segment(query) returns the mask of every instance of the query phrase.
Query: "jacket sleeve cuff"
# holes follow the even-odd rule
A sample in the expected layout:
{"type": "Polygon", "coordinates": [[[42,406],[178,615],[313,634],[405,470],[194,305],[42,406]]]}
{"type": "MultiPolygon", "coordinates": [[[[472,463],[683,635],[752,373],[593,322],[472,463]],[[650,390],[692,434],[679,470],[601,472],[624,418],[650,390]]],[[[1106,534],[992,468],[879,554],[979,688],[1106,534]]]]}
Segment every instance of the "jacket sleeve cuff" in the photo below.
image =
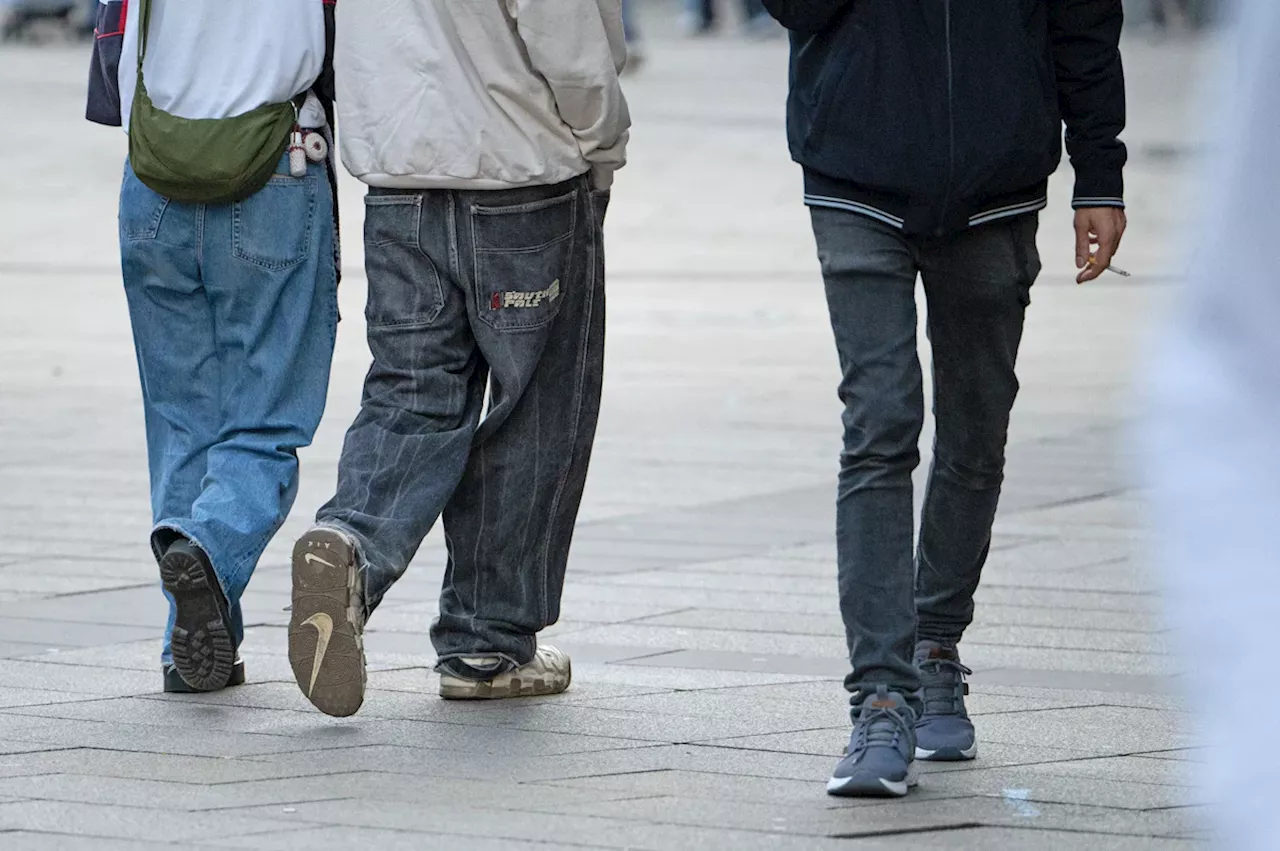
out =
{"type": "Polygon", "coordinates": [[[1072,203],[1074,209],[1098,207],[1125,208],[1123,178],[1120,173],[1082,173],[1078,171],[1072,203]]]}
{"type": "Polygon", "coordinates": [[[611,164],[594,164],[591,169],[591,180],[592,188],[598,191],[608,191],[612,186],[614,179],[615,166],[611,164]]]}

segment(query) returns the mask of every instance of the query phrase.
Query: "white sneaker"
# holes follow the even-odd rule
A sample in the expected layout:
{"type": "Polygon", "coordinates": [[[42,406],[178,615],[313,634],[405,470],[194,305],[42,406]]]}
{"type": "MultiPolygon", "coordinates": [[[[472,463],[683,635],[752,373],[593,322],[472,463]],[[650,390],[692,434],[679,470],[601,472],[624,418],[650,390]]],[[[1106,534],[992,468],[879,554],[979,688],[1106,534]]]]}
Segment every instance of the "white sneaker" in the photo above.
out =
{"type": "MultiPolygon", "coordinates": [[[[566,654],[549,644],[538,648],[534,659],[527,664],[498,675],[490,680],[470,680],[442,672],[440,683],[440,697],[449,700],[482,700],[555,695],[563,692],[569,687],[572,678],[570,658],[566,654]]],[[[463,660],[473,667],[484,667],[485,663],[495,662],[499,660],[484,658],[463,660]]]]}

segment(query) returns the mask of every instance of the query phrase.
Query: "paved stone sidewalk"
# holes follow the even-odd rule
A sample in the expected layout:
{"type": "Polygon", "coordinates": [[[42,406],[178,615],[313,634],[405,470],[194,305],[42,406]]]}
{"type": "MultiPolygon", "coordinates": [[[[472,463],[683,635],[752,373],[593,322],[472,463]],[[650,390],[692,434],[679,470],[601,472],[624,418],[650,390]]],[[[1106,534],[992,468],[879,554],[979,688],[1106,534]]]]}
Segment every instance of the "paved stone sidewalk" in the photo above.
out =
{"type": "Polygon", "coordinates": [[[342,433],[356,408],[364,365],[359,187],[344,182],[348,273],[329,414],[315,445],[303,455],[304,482],[295,514],[264,560],[247,598],[249,686],[209,696],[172,699],[159,694],[158,640],[164,609],[146,547],[147,489],[138,388],[114,242],[114,209],[124,138],[80,122],[83,51],[0,49],[0,89],[8,118],[0,151],[0,554],[0,848],[347,848],[874,849],[1175,849],[1195,847],[1197,811],[1185,777],[1196,757],[1172,697],[1175,670],[1157,613],[1156,582],[1142,571],[1138,500],[1125,475],[1124,425],[1134,400],[1128,386],[1144,329],[1162,301],[1183,188],[1186,103],[1200,51],[1189,45],[1131,46],[1132,230],[1120,263],[1137,275],[1080,289],[1070,284],[1069,175],[1059,175],[1041,233],[1045,267],[1027,332],[1006,495],[976,621],[965,642],[982,753],[974,764],[931,767],[908,802],[844,802],[826,798],[821,785],[847,738],[842,635],[835,603],[832,495],[839,438],[835,363],[796,171],[787,160],[781,120],[786,46],[720,40],[681,44],[652,20],[649,66],[629,83],[636,123],[632,165],[620,175],[610,219],[610,335],[606,406],[556,642],[573,654],[576,684],[564,698],[492,705],[447,705],[436,699],[428,632],[444,558],[437,533],[369,628],[370,694],[359,717],[339,722],[315,713],[295,689],[284,657],[289,544],[332,486],[342,433]]]}

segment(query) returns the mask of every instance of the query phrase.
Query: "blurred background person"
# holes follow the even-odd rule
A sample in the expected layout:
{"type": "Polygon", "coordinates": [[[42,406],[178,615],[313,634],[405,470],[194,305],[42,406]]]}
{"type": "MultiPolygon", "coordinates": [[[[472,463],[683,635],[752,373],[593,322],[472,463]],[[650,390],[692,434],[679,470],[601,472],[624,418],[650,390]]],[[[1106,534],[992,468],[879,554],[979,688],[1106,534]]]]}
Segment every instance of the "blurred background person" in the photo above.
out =
{"type": "Polygon", "coordinates": [[[1190,282],[1180,295],[1174,320],[1163,337],[1154,366],[1152,400],[1145,431],[1156,559],[1170,587],[1169,609],[1186,664],[1191,713],[1207,748],[1205,761],[1194,765],[1196,777],[1211,804],[1216,847],[1238,851],[1274,849],[1279,841],[1272,808],[1280,793],[1280,772],[1267,749],[1267,716],[1280,698],[1280,687],[1269,682],[1274,620],[1280,608],[1280,553],[1274,528],[1280,519],[1280,311],[1280,164],[1275,145],[1280,133],[1280,5],[1274,0],[1246,0],[1238,6],[1240,18],[1213,93],[1219,112],[1214,123],[1220,140],[1206,175],[1207,202],[1199,217],[1190,282]]]}
{"type": "Polygon", "coordinates": [[[59,26],[69,34],[82,38],[92,37],[97,14],[98,0],[0,0],[0,41],[14,40],[30,35],[38,22],[47,21],[59,26]]]}
{"type": "Polygon", "coordinates": [[[635,0],[622,0],[621,4],[624,34],[627,48],[627,60],[624,69],[624,73],[635,73],[643,64],[645,56],[642,43],[641,32],[636,21],[635,0]]]}
{"type": "MultiPolygon", "coordinates": [[[[709,34],[715,29],[718,19],[717,0],[684,0],[684,12],[682,18],[682,28],[687,35],[696,36],[709,34]]],[[[740,0],[743,19],[743,27],[746,34],[757,37],[770,37],[783,35],[783,31],[768,14],[761,0],[740,0]]]]}
{"type": "Polygon", "coordinates": [[[1131,22],[1135,27],[1147,29],[1160,38],[1176,31],[1200,30],[1209,25],[1217,15],[1219,0],[1125,0],[1126,12],[1131,22]]]}

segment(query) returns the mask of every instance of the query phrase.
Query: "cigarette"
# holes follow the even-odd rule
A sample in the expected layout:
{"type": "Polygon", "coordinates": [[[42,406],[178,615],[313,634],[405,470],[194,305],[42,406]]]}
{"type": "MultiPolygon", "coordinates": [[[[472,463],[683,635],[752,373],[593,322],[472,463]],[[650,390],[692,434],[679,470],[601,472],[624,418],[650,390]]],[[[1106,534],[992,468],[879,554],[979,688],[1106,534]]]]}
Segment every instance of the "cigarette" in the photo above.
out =
{"type": "MultiPolygon", "coordinates": [[[[1123,277],[1132,277],[1131,273],[1120,268],[1111,263],[1104,271],[1109,271],[1123,277]]],[[[1096,265],[1096,255],[1090,255],[1088,262],[1091,265],[1096,265]]]]}

